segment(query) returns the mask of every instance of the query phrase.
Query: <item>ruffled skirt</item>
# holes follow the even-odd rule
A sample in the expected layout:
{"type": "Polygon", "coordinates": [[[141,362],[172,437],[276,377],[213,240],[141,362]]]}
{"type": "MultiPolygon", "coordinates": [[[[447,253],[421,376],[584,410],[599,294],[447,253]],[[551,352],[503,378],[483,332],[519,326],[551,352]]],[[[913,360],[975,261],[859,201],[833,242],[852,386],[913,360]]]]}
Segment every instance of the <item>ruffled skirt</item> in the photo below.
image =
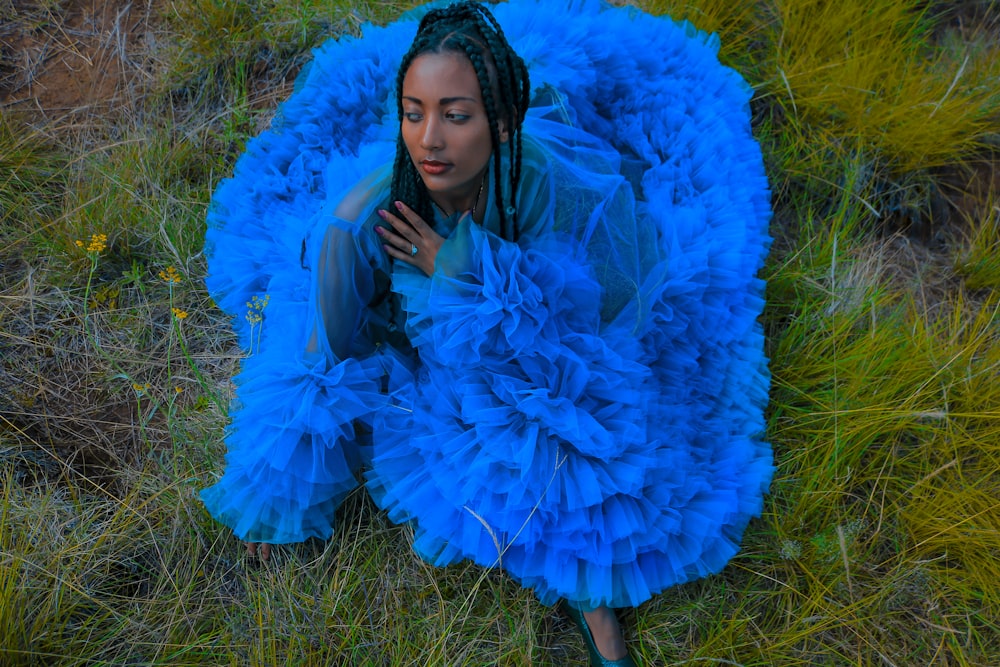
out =
{"type": "MultiPolygon", "coordinates": [[[[475,269],[458,280],[396,272],[392,280],[408,314],[408,334],[419,356],[408,357],[381,346],[343,361],[304,353],[308,333],[310,272],[303,265],[303,238],[317,238],[323,207],[393,155],[396,130],[393,90],[396,68],[417,27],[412,16],[384,28],[367,26],[362,37],[323,44],[272,129],[250,143],[232,178],[217,189],[210,214],[208,287],[219,306],[231,314],[249,356],[238,379],[225,476],[203,494],[208,510],[246,539],[284,543],[331,535],[334,506],[356,485],[360,468],[374,497],[394,521],[413,523],[417,553],[439,566],[464,559],[503,568],[548,604],[565,597],[586,606],[635,606],[669,586],[716,572],[736,553],[749,519],[760,514],[773,469],[770,448],[762,438],[769,379],[759,318],[763,307],[763,284],[757,276],[768,249],[769,196],[758,145],[750,135],[748,105],[751,92],[738,74],[718,63],[716,41],[686,25],[593,1],[551,2],[513,0],[493,10],[513,47],[528,62],[533,88],[557,90],[572,130],[598,138],[633,194],[629,235],[597,213],[557,220],[556,232],[516,244],[500,241],[478,227],[462,227],[475,269]],[[370,449],[355,427],[372,432],[370,449]],[[270,297],[263,311],[251,298],[270,297]]],[[[526,128],[545,145],[548,125],[529,121],[526,128]]],[[[586,164],[572,178],[587,179],[586,164]]]]}

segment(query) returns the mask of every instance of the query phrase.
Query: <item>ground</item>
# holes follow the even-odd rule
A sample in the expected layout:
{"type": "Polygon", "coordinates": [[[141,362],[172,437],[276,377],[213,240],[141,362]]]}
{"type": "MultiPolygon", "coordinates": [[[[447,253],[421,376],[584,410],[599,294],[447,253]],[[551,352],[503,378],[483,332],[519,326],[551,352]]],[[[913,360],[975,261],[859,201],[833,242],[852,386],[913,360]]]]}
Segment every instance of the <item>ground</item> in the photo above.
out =
{"type": "Polygon", "coordinates": [[[110,112],[123,102],[123,96],[129,93],[130,83],[148,76],[144,55],[154,38],[149,28],[153,11],[150,5],[120,0],[77,0],[29,2],[24,0],[0,0],[0,105],[27,112],[38,112],[50,118],[84,111],[93,113],[110,112]]]}

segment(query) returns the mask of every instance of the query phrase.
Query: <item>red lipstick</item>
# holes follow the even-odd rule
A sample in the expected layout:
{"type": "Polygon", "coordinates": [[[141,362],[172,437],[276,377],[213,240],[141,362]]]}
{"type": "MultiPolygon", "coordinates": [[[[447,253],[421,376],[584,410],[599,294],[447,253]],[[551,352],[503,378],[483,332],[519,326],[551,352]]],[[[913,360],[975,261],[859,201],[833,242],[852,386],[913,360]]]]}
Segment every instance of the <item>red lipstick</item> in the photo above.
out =
{"type": "Polygon", "coordinates": [[[422,169],[429,175],[438,175],[443,173],[449,169],[451,165],[447,163],[434,160],[422,160],[420,164],[422,169]]]}

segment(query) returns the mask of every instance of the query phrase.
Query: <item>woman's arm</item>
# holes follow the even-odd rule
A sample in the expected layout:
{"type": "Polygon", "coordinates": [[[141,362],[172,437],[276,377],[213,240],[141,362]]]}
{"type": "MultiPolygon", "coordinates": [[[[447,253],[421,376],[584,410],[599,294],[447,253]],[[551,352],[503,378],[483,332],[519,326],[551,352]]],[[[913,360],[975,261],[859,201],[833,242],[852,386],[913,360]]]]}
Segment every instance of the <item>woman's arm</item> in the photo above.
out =
{"type": "Polygon", "coordinates": [[[278,291],[289,297],[270,300],[263,338],[252,355],[242,362],[227,436],[226,472],[216,484],[201,493],[208,510],[248,545],[248,554],[268,558],[271,544],[300,542],[310,537],[328,538],[333,530],[333,515],[338,504],[357,484],[356,473],[368,456],[358,442],[355,423],[369,419],[372,412],[385,404],[379,387],[384,364],[371,355],[375,345],[365,346],[365,312],[375,292],[374,271],[388,263],[370,228],[363,225],[378,196],[376,185],[361,183],[368,197],[345,199],[322,212],[322,236],[309,249],[308,273],[277,277],[295,283],[278,291]],[[354,212],[359,216],[349,221],[336,214],[354,212]],[[307,289],[299,275],[311,281],[307,289]]]}
{"type": "Polygon", "coordinates": [[[333,362],[344,360],[350,356],[352,343],[358,333],[364,305],[370,302],[374,294],[373,272],[369,262],[363,255],[363,250],[356,233],[332,223],[327,229],[320,247],[312,278],[312,300],[314,320],[306,346],[307,355],[322,353],[333,362]]]}

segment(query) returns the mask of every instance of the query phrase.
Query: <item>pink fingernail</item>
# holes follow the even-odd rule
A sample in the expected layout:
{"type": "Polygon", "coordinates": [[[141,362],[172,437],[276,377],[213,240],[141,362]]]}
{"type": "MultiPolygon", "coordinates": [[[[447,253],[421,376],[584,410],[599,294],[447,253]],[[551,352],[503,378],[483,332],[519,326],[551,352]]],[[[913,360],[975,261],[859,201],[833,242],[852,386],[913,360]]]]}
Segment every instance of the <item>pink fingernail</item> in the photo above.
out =
{"type": "Polygon", "coordinates": [[[384,219],[388,218],[387,217],[387,211],[386,211],[382,209],[378,209],[377,212],[380,217],[384,219]]]}
{"type": "Polygon", "coordinates": [[[401,211],[403,210],[403,203],[400,201],[396,201],[395,204],[396,208],[401,211]]]}
{"type": "Polygon", "coordinates": [[[379,226],[375,226],[374,228],[376,233],[380,236],[381,236],[385,233],[384,232],[383,228],[379,226]]]}

